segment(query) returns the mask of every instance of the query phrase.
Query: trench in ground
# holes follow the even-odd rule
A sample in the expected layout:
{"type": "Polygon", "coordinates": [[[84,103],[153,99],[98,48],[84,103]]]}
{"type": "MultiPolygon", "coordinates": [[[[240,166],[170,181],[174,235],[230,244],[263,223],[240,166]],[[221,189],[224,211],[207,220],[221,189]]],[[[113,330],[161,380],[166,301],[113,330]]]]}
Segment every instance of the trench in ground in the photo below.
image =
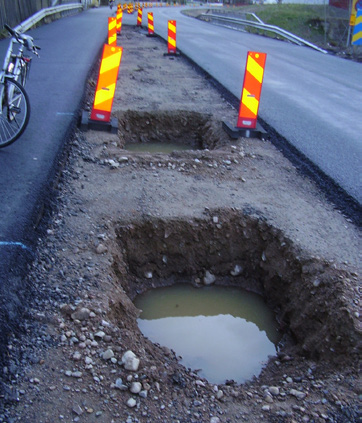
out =
{"type": "Polygon", "coordinates": [[[177,150],[181,149],[188,150],[212,150],[230,142],[226,134],[222,129],[222,123],[209,114],[183,110],[170,111],[144,112],[129,110],[124,112],[118,112],[120,147],[133,150],[132,146],[137,148],[137,152],[150,152],[149,148],[157,145],[156,151],[153,147],[153,152],[170,152],[170,146],[177,150]]]}
{"type": "MultiPolygon", "coordinates": [[[[354,326],[353,316],[349,314],[347,304],[348,288],[344,281],[346,275],[328,262],[320,258],[312,257],[299,249],[279,229],[272,226],[253,208],[242,210],[228,209],[214,210],[201,218],[148,218],[137,220],[116,222],[116,230],[119,249],[114,266],[114,270],[130,300],[150,289],[188,282],[196,286],[201,284],[207,271],[216,276],[215,285],[239,287],[261,295],[270,308],[276,313],[282,338],[279,355],[298,354],[308,357],[345,364],[356,358],[358,339],[354,326]],[[235,272],[236,267],[241,271],[235,272]]],[[[115,315],[120,314],[121,305],[115,305],[115,315]]]]}

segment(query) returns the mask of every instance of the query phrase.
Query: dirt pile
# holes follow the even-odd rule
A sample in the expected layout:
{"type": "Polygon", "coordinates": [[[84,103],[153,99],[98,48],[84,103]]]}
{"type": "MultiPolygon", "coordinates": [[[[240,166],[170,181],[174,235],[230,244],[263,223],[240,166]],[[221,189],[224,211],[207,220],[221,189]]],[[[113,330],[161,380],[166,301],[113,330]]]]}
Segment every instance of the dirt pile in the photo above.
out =
{"type": "Polygon", "coordinates": [[[360,240],[358,230],[330,205],[312,183],[305,178],[267,141],[244,139],[230,142],[221,127],[221,120],[235,121],[237,112],[204,77],[182,57],[172,58],[162,56],[166,46],[162,40],[148,38],[141,30],[125,27],[118,42],[124,49],[113,110],[120,123],[119,135],[97,132],[77,133],[72,143],[70,156],[59,182],[59,196],[27,281],[34,292],[22,339],[12,339],[9,348],[9,364],[5,370],[7,386],[0,421],[52,422],[56,421],[115,422],[277,422],[357,422],[358,391],[357,387],[359,250],[360,240]],[[239,286],[262,294],[277,314],[283,339],[278,354],[270,359],[259,377],[240,386],[232,381],[216,386],[180,365],[176,352],[145,339],[136,325],[139,313],[132,300],[138,292],[187,279],[199,286],[207,271],[215,276],[215,283],[239,286]],[[195,149],[168,153],[131,152],[123,148],[126,142],[147,144],[156,139],[162,142],[186,142],[195,149]]]}

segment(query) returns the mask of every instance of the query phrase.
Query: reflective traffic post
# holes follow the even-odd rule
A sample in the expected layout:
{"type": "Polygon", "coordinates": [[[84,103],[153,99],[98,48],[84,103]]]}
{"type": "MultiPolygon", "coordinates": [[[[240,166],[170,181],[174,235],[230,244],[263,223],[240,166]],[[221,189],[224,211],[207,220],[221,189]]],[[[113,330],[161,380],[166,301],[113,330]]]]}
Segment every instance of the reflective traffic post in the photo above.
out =
{"type": "Polygon", "coordinates": [[[241,136],[248,137],[257,137],[261,138],[265,132],[263,128],[258,124],[257,119],[259,107],[266,60],[267,53],[255,52],[248,51],[247,57],[239,111],[236,127],[232,127],[229,123],[223,121],[223,127],[230,136],[235,139],[241,136]]]}

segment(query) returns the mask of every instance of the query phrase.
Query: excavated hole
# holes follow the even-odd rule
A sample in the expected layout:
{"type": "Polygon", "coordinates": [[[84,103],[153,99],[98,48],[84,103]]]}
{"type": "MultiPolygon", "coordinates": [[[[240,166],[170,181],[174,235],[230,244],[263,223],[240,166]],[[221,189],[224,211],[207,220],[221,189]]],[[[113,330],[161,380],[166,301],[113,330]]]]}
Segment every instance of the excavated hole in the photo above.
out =
{"type": "MultiPolygon", "coordinates": [[[[284,358],[289,354],[299,354],[316,359],[330,360],[339,363],[356,359],[358,340],[354,319],[350,314],[346,302],[348,285],[343,282],[347,275],[327,262],[301,251],[279,230],[270,225],[254,209],[239,210],[216,210],[201,218],[149,218],[142,221],[118,222],[116,230],[120,251],[115,268],[116,273],[122,281],[122,287],[132,301],[140,294],[154,288],[167,286],[188,281],[196,286],[201,286],[207,271],[215,276],[215,285],[239,287],[261,295],[270,308],[276,313],[282,338],[279,355],[284,358]]],[[[119,304],[115,309],[115,314],[121,315],[119,304]]]]}
{"type": "Polygon", "coordinates": [[[169,152],[173,150],[196,150],[213,149],[228,142],[228,139],[225,133],[221,128],[221,122],[214,119],[211,115],[181,110],[169,112],[150,112],[128,111],[118,113],[119,127],[120,146],[126,149],[137,149],[138,152],[169,152]]]}

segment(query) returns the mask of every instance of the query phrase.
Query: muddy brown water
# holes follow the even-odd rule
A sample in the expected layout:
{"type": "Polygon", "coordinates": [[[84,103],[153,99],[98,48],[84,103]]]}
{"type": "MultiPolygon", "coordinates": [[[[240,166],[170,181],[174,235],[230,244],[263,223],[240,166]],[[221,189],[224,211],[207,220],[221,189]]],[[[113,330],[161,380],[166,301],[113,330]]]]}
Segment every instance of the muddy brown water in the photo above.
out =
{"type": "Polygon", "coordinates": [[[135,304],[142,312],[138,320],[138,324],[143,334],[151,340],[169,348],[182,357],[181,364],[195,371],[210,382],[218,384],[223,383],[227,380],[233,380],[240,383],[259,375],[263,366],[267,361],[269,356],[275,355],[277,343],[280,339],[275,318],[271,311],[266,305],[261,296],[238,288],[214,286],[198,288],[185,284],[179,284],[168,287],[154,289],[136,297],[135,304]]]}

